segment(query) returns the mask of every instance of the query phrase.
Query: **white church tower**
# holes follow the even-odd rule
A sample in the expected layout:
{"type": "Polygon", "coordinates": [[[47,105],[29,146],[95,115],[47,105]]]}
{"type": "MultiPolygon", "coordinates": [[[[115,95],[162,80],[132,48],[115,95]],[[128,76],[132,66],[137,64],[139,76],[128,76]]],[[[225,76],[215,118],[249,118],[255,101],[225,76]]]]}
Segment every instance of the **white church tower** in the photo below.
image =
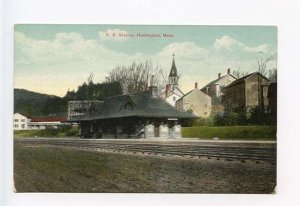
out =
{"type": "Polygon", "coordinates": [[[179,89],[179,85],[178,80],[179,82],[179,77],[177,73],[177,70],[175,62],[175,57],[174,59],[175,54],[173,52],[173,57],[172,64],[168,79],[168,84],[167,84],[161,97],[162,97],[171,105],[175,107],[175,102],[185,94],[179,89]]]}

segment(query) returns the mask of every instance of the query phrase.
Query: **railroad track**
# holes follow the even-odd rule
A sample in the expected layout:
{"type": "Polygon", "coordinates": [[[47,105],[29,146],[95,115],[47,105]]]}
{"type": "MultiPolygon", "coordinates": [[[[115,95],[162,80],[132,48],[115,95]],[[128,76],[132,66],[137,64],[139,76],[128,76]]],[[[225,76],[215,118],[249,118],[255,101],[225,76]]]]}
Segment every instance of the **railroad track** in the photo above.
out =
{"type": "Polygon", "coordinates": [[[184,143],[176,144],[176,142],[142,142],[138,140],[134,141],[124,141],[120,142],[116,141],[102,140],[64,139],[55,138],[51,139],[35,138],[27,138],[25,139],[15,139],[16,144],[46,145],[66,147],[72,147],[85,150],[96,150],[114,152],[125,152],[166,156],[178,156],[192,158],[211,158],[222,159],[231,161],[234,160],[238,160],[243,162],[248,161],[263,162],[267,162],[272,164],[276,164],[276,145],[268,146],[264,146],[253,144],[248,145],[244,144],[205,144],[197,142],[193,143],[184,143]]]}

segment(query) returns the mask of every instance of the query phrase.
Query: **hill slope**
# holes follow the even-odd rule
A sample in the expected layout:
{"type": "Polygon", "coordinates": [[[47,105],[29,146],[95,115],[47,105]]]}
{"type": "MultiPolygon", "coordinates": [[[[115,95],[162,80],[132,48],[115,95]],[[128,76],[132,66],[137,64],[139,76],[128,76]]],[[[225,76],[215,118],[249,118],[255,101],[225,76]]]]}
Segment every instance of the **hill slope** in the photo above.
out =
{"type": "Polygon", "coordinates": [[[104,83],[100,83],[94,84],[92,81],[88,84],[84,83],[78,87],[77,91],[68,91],[63,98],[58,96],[39,93],[23,89],[14,89],[14,113],[18,112],[25,114],[29,116],[45,116],[49,115],[66,116],[67,114],[67,104],[68,100],[79,100],[86,99],[97,100],[101,100],[106,97],[111,96],[118,95],[122,94],[121,86],[119,82],[104,83]]]}
{"type": "Polygon", "coordinates": [[[45,94],[43,94],[23,89],[14,89],[14,113],[18,112],[21,113],[31,116],[35,116],[56,115],[66,115],[67,109],[67,102],[68,101],[63,98],[57,96],[45,94]]]}

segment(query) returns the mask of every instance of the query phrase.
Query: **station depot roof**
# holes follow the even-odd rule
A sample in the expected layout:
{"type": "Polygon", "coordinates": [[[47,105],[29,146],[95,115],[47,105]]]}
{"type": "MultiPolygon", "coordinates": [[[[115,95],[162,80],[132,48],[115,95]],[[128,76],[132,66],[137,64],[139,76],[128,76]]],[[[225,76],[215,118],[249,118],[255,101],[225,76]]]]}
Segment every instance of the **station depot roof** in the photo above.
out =
{"type": "Polygon", "coordinates": [[[122,95],[109,97],[104,99],[104,101],[92,103],[88,111],[85,115],[78,117],[74,117],[66,121],[71,122],[75,122],[95,120],[106,119],[118,118],[129,117],[137,117],[160,118],[164,118],[185,119],[196,118],[198,117],[190,112],[182,111],[178,110],[170,105],[159,97],[151,97],[149,90],[141,93],[135,94],[122,95]]]}

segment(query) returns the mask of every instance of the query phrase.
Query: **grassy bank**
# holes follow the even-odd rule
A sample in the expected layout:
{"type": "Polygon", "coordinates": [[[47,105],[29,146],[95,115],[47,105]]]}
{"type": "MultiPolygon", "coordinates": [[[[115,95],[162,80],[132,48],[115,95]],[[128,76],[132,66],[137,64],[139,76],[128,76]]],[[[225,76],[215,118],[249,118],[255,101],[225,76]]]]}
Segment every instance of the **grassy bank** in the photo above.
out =
{"type": "Polygon", "coordinates": [[[73,149],[50,147],[34,145],[15,143],[14,154],[14,181],[17,192],[134,192],[138,193],[142,192],[211,193],[268,193],[272,192],[276,183],[276,167],[270,165],[258,164],[250,162],[246,164],[234,161],[214,161],[202,159],[189,159],[175,158],[177,159],[153,157],[145,155],[129,155],[77,150],[73,149]]]}
{"type": "Polygon", "coordinates": [[[20,131],[15,130],[14,133],[14,137],[53,137],[65,137],[76,136],[77,133],[78,135],[78,128],[76,127],[67,126],[57,129],[50,129],[32,130],[18,130],[20,131]]]}
{"type": "Polygon", "coordinates": [[[182,128],[182,133],[183,137],[188,138],[189,138],[211,139],[216,137],[222,140],[239,140],[237,139],[244,140],[276,140],[276,126],[222,126],[214,127],[204,126],[200,126],[198,127],[186,127],[182,128]]]}

